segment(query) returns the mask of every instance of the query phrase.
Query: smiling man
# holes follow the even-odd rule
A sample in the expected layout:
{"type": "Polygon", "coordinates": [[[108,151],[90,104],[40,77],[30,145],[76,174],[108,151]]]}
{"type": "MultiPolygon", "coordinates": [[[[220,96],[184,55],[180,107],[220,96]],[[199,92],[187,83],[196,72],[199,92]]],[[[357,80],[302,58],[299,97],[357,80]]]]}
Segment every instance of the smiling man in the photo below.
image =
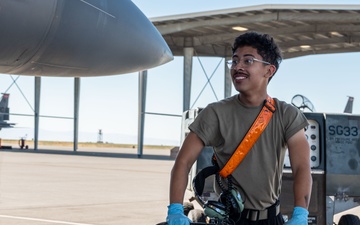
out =
{"type": "Polygon", "coordinates": [[[270,35],[253,32],[248,32],[237,37],[234,42],[232,60],[227,62],[230,70],[233,84],[238,94],[218,102],[212,103],[202,110],[195,120],[189,127],[191,131],[184,141],[172,170],[170,185],[170,203],[168,210],[167,222],[171,225],[189,224],[190,220],[183,214],[183,202],[184,194],[188,180],[188,173],[204,146],[213,146],[222,181],[240,193],[245,208],[237,218],[232,217],[231,212],[227,212],[229,224],[254,225],[270,225],[284,224],[280,209],[279,197],[281,192],[281,182],[286,148],[288,147],[294,180],[294,209],[292,217],[286,224],[291,225],[306,225],[308,213],[307,209],[310,199],[312,182],[309,158],[310,152],[308,143],[305,136],[304,129],[308,124],[307,119],[298,109],[287,103],[276,98],[272,99],[267,92],[267,86],[279,67],[282,58],[280,49],[270,35]],[[235,151],[239,154],[237,150],[240,142],[248,142],[248,132],[264,109],[272,112],[270,119],[259,137],[247,151],[241,161],[232,157],[235,151]],[[223,174],[223,170],[231,160],[237,163],[230,172],[223,174]]]}

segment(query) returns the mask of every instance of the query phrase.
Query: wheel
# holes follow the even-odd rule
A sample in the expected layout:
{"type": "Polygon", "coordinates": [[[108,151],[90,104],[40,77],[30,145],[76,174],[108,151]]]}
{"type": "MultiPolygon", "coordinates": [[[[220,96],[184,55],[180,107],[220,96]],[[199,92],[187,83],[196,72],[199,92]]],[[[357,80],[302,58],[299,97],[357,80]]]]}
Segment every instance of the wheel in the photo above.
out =
{"type": "Polygon", "coordinates": [[[360,225],[360,221],[359,217],[355,215],[348,214],[346,215],[341,216],[340,220],[339,221],[338,225],[360,225]]]}
{"type": "Polygon", "coordinates": [[[189,212],[188,216],[194,223],[199,222],[207,223],[206,222],[206,217],[203,211],[204,210],[198,209],[194,209],[189,212]]]}

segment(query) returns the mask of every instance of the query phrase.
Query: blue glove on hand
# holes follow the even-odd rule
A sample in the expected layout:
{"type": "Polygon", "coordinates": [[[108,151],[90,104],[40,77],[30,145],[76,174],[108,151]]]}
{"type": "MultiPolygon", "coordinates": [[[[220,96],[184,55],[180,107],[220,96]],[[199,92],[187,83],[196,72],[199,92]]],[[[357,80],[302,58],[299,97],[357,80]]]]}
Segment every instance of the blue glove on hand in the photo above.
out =
{"type": "Polygon", "coordinates": [[[308,223],[308,216],[309,212],[305,208],[299,207],[295,207],[293,211],[292,217],[289,221],[284,224],[287,225],[307,225],[308,223]]]}
{"type": "Polygon", "coordinates": [[[184,208],[182,204],[177,203],[173,203],[168,206],[168,214],[166,220],[167,224],[170,225],[190,225],[191,221],[188,217],[184,215],[184,208]]]}

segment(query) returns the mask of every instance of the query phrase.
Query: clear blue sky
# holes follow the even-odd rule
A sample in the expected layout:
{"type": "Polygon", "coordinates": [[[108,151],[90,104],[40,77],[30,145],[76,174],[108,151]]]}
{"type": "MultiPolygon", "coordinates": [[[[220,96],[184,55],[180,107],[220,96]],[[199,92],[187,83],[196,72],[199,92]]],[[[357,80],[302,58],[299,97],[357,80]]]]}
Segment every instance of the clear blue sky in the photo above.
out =
{"type": "MultiPolygon", "coordinates": [[[[359,114],[360,110],[359,74],[360,68],[360,53],[345,53],[341,54],[320,55],[300,57],[283,61],[278,72],[270,83],[268,89],[271,96],[290,102],[292,97],[297,94],[303,94],[312,101],[317,112],[341,113],[344,109],[348,96],[355,96],[353,112],[359,114]]],[[[136,143],[138,106],[138,73],[124,75],[90,78],[81,78],[80,125],[79,141],[86,141],[97,142],[98,130],[103,129],[103,142],[126,143],[136,143]]],[[[145,111],[180,115],[182,112],[183,58],[175,57],[174,61],[148,71],[147,102],[145,111]]],[[[167,1],[163,0],[135,0],[133,1],[149,18],[169,15],[265,4],[316,4],[359,4],[356,0],[350,1],[250,1],[228,0],[224,1],[206,0],[198,0],[194,1],[180,0],[167,1]]],[[[42,81],[40,114],[45,115],[69,117],[73,117],[73,78],[53,78],[43,77],[42,81]]],[[[180,145],[181,119],[177,117],[146,115],[145,122],[145,144],[167,144],[180,145]]],[[[10,113],[32,114],[34,102],[34,77],[22,76],[17,81],[17,85],[12,85],[8,92],[10,96],[10,113]]],[[[40,118],[40,140],[62,140],[71,141],[73,136],[73,121],[66,119],[40,118]]],[[[222,58],[194,58],[193,82],[191,104],[192,105],[203,87],[207,80],[201,68],[202,63],[208,75],[212,74],[217,65],[222,58]]],[[[4,138],[17,139],[26,135],[28,139],[32,139],[34,122],[32,117],[22,116],[11,116],[11,122],[17,123],[17,129],[4,129],[0,131],[0,137],[4,138]]],[[[215,91],[215,95],[208,85],[193,107],[204,107],[209,103],[223,98],[223,72],[221,67],[215,73],[211,81],[215,91]]],[[[0,75],[0,86],[1,92],[6,91],[12,83],[10,75],[0,75]]],[[[13,75],[14,80],[18,77],[13,75]]]]}

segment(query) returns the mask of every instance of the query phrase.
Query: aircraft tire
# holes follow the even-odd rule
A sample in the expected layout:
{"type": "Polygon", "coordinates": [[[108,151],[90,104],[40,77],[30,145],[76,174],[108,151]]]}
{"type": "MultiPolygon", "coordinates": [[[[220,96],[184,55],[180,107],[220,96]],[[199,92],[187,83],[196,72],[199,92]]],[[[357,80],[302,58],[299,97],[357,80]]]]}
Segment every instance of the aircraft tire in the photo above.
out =
{"type": "Polygon", "coordinates": [[[338,225],[360,225],[360,220],[358,216],[350,214],[345,215],[341,216],[340,220],[339,221],[338,225]]]}

